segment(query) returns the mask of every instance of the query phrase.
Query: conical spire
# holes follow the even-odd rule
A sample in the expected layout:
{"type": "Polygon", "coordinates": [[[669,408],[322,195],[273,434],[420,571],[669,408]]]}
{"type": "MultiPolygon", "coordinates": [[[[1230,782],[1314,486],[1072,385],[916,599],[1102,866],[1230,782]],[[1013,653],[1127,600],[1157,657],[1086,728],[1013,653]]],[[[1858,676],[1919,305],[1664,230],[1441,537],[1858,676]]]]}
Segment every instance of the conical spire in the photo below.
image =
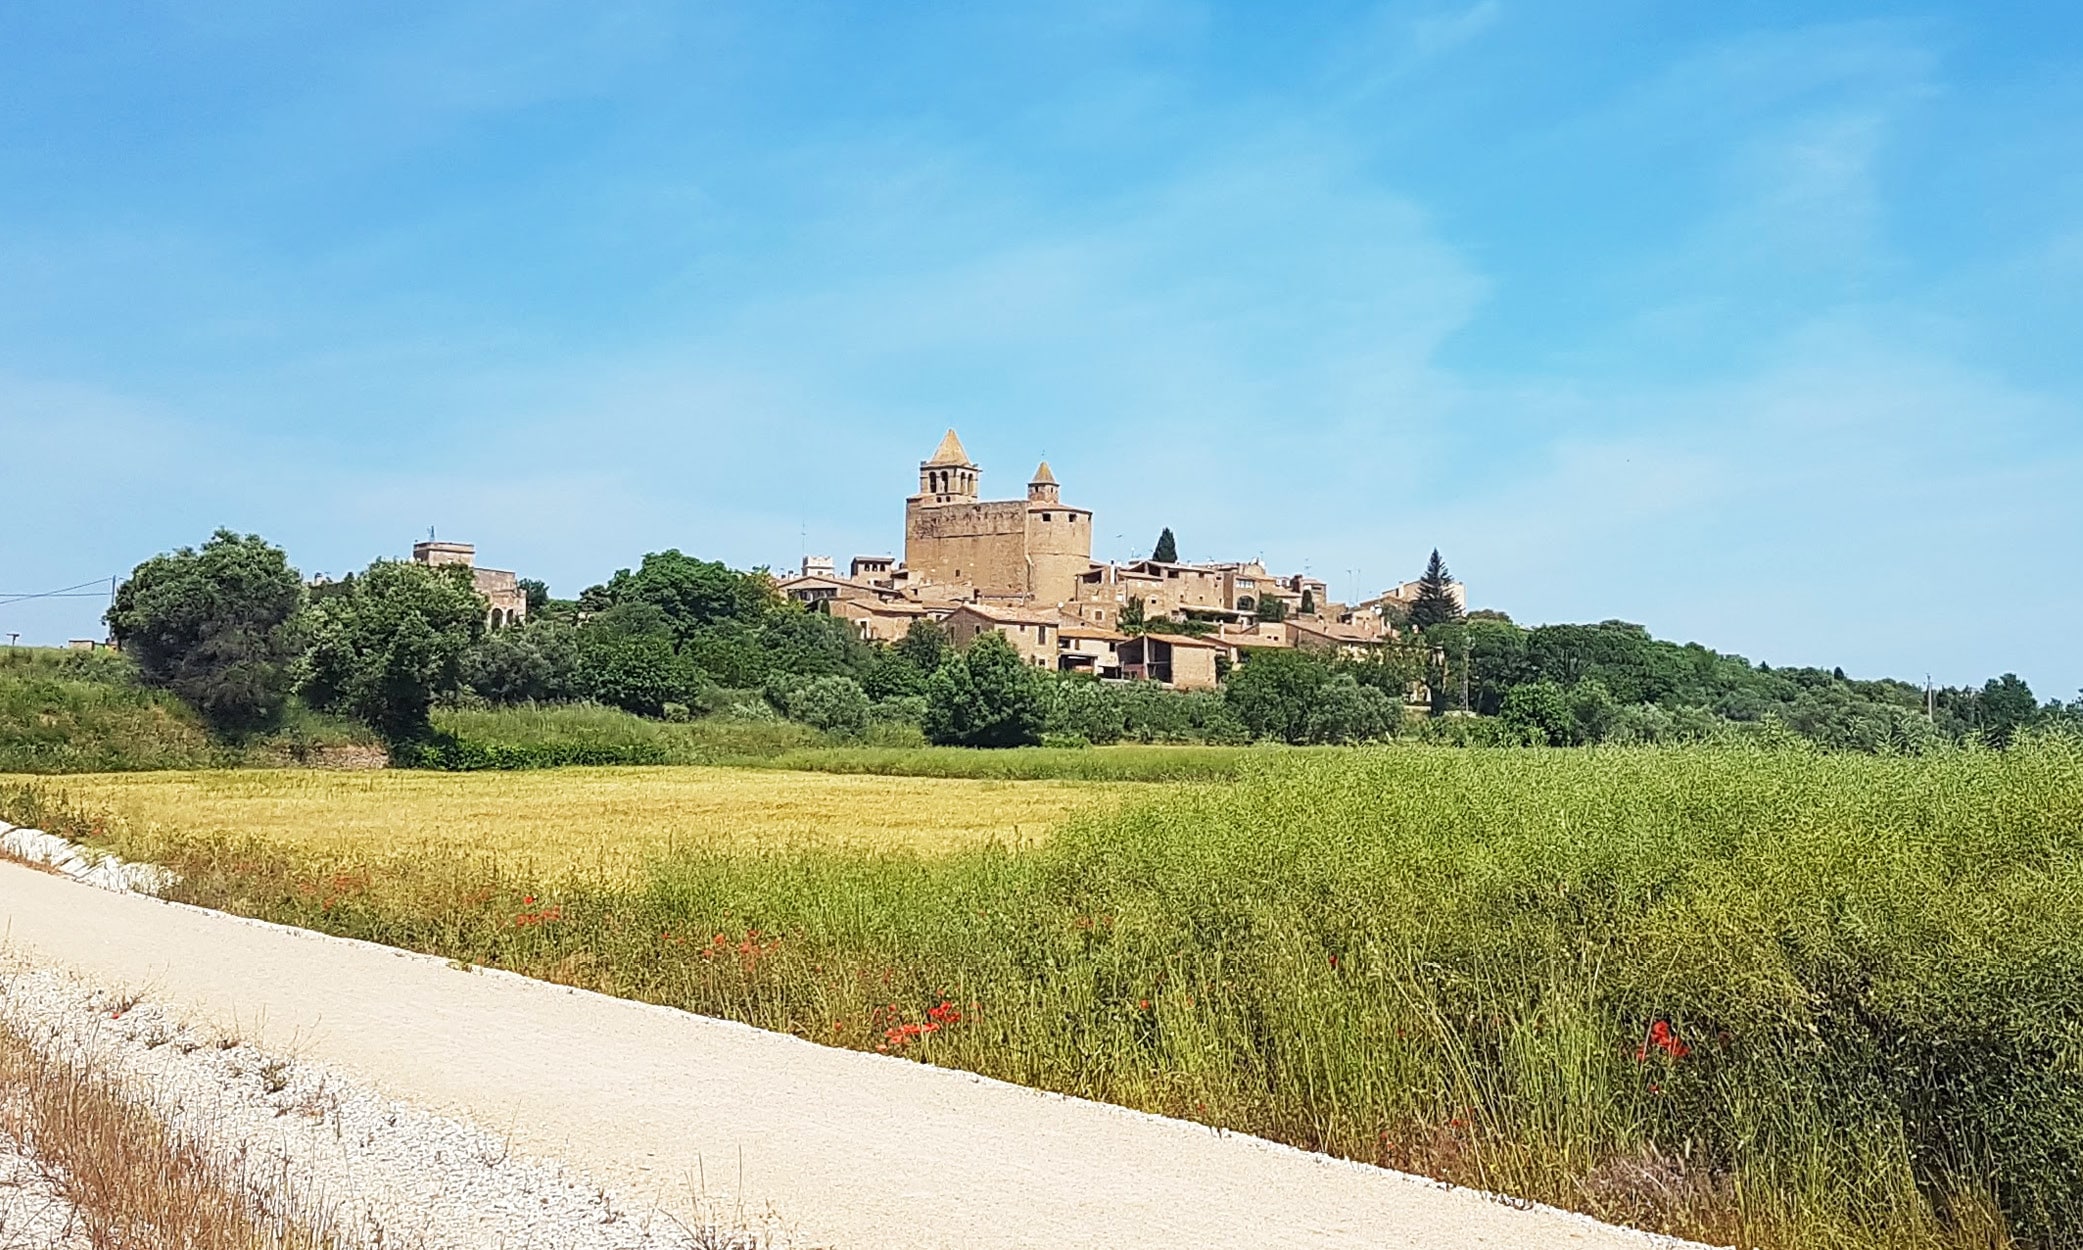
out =
{"type": "Polygon", "coordinates": [[[943,465],[966,466],[971,464],[966,452],[953,429],[948,429],[933,455],[926,463],[930,465],[943,465]]]}
{"type": "Polygon", "coordinates": [[[1030,484],[1055,484],[1057,480],[1055,479],[1047,462],[1045,460],[1040,463],[1030,484]]]}

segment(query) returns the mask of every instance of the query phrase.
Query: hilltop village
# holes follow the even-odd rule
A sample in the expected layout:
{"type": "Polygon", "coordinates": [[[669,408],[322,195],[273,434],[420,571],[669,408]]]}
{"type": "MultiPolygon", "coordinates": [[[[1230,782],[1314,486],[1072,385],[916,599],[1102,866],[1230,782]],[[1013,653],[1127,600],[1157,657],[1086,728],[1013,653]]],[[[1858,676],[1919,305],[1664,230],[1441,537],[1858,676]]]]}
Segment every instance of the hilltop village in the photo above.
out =
{"type": "Polygon", "coordinates": [[[1323,581],[1303,574],[1274,574],[1257,561],[1187,562],[1154,558],[1119,564],[1092,559],[1093,512],[1065,501],[1047,462],[1038,466],[1022,500],[980,499],[981,472],[951,429],[919,470],[919,491],[905,500],[904,557],[854,556],[843,575],[830,557],[806,557],[799,572],[778,582],[782,594],[852,623],[865,640],[896,641],[921,618],[939,622],[958,646],[985,632],[999,633],[1034,667],[1115,679],[1144,679],[1184,689],[1212,688],[1245,649],[1308,647],[1358,655],[1395,638],[1395,623],[1417,594],[1417,582],[1404,583],[1358,605],[1335,602],[1323,581]]]}

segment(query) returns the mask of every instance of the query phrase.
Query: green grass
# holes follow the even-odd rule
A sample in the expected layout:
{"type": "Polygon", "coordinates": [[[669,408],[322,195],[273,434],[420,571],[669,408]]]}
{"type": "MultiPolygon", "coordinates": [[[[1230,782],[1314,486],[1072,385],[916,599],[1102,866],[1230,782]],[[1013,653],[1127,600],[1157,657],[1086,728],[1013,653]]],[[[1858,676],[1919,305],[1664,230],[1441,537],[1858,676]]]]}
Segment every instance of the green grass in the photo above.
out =
{"type": "Polygon", "coordinates": [[[460,743],[463,751],[449,766],[518,768],[578,764],[705,764],[851,774],[1004,780],[1181,781],[1235,778],[1251,761],[1293,752],[1287,748],[1116,746],[1100,748],[1027,748],[995,751],[903,745],[872,745],[872,734],[900,738],[897,727],[872,727],[870,744],[835,740],[806,726],[785,720],[718,715],[681,723],[648,720],[613,708],[584,704],[541,707],[436,711],[434,726],[460,743]]]}
{"type": "Polygon", "coordinates": [[[0,648],[0,773],[69,773],[166,770],[302,764],[356,755],[364,762],[379,752],[374,735],[355,723],[315,712],[292,701],[278,730],[234,746],[215,739],[194,712],[171,694],[142,686],[130,659],[107,651],[83,652],[45,648],[0,648]]]}
{"type": "Polygon", "coordinates": [[[2057,1247],[2083,1235],[2083,746],[2049,739],[2001,754],[1962,750],[1917,760],[1718,748],[1549,752],[1427,748],[1251,756],[1236,783],[1158,788],[1123,810],[1075,820],[1032,849],[983,848],[939,857],[873,853],[675,854],[655,860],[647,878],[536,880],[493,858],[389,848],[320,856],[275,845],[116,828],[104,839],[127,855],[173,864],[186,900],[421,950],[1169,1114],[1723,1243],[1776,1247],[2057,1247]],[[1681,1055],[1647,1043],[1664,1020],[1681,1055]]]}
{"type": "Polygon", "coordinates": [[[1224,747],[1120,745],[1088,748],[1039,747],[991,750],[944,747],[885,748],[837,746],[795,749],[755,762],[759,766],[792,770],[901,776],[989,779],[1172,782],[1234,779],[1255,761],[1310,752],[1280,747],[1224,747]]]}
{"type": "Polygon", "coordinates": [[[127,660],[108,653],[18,647],[0,649],[0,772],[51,773],[208,767],[224,762],[224,754],[192,712],[169,694],[140,687],[127,660]]]}
{"type": "Polygon", "coordinates": [[[772,757],[790,749],[825,741],[823,735],[807,726],[779,719],[718,716],[687,722],[656,721],[594,703],[488,709],[437,709],[433,717],[436,730],[466,746],[509,759],[508,768],[575,763],[602,764],[706,764],[772,757]]]}

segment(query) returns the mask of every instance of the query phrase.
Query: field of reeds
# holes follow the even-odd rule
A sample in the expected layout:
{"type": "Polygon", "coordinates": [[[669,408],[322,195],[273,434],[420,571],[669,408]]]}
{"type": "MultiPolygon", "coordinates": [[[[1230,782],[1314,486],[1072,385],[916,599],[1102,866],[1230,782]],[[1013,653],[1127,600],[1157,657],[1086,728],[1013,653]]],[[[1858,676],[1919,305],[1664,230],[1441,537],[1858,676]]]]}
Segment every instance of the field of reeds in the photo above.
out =
{"type": "MultiPolygon", "coordinates": [[[[350,838],[266,835],[269,802],[224,806],[201,824],[94,813],[110,793],[46,782],[41,798],[0,791],[0,808],[42,802],[41,820],[184,873],[183,899],[416,949],[1221,1126],[1724,1244],[1773,1247],[2062,1247],[2083,1237],[2083,746],[2051,738],[2001,752],[1961,751],[1914,759],[1719,748],[1558,752],[1409,748],[1250,757],[1234,782],[1145,788],[1065,814],[1046,837],[938,849],[846,843],[772,850],[656,839],[640,794],[604,819],[645,844],[643,872],[553,873],[484,848],[417,849],[377,824],[350,838]]],[[[289,822],[325,821],[331,805],[314,805],[289,822]]]]}

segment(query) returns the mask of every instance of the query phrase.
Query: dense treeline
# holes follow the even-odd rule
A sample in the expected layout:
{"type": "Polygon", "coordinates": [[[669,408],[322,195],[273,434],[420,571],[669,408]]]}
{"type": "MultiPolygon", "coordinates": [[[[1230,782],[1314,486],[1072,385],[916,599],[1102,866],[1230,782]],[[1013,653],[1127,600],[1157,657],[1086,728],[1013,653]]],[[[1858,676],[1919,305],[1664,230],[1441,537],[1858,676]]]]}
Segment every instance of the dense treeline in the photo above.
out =
{"type": "Polygon", "coordinates": [[[1443,662],[1430,691],[1436,708],[1465,708],[1533,741],[1559,745],[1605,742],[1654,743],[1750,734],[1790,734],[1836,750],[1914,749],[1973,736],[1998,747],[2035,723],[2083,717],[2083,703],[2040,706],[2025,683],[2010,673],[1978,688],[1925,689],[1898,680],[1850,680],[1842,669],[1774,668],[1701,646],[1656,640],[1643,627],[1621,621],[1523,628],[1494,613],[1429,629],[1424,638],[1443,662]]]}
{"type": "Polygon", "coordinates": [[[1215,691],[1183,692],[1143,683],[1106,683],[1033,669],[993,635],[959,650],[929,621],[892,645],[863,642],[846,623],[779,596],[769,576],[666,550],[566,601],[531,583],[528,621],[493,631],[467,568],[381,560],[357,575],[307,588],[284,554],[257,536],[219,532],[203,545],[147,560],[119,590],[108,623],[145,684],[170,690],[230,741],[278,727],[294,701],[365,723],[390,743],[438,760],[431,709],[595,703],[656,719],[785,718],[841,738],[979,746],[1145,742],[1359,743],[1408,734],[1435,741],[1534,745],[1804,739],[1832,749],[1907,750],[1972,738],[1998,747],[2037,723],[2083,721],[2083,702],[2040,705],[2024,682],[2009,674],[1972,689],[1922,689],[1897,681],[1852,681],[1839,670],[1776,669],[1694,644],[1664,643],[1628,622],[1522,628],[1497,612],[1463,617],[1436,552],[1398,639],[1361,658],[1295,650],[1256,650],[1215,691]]]}

